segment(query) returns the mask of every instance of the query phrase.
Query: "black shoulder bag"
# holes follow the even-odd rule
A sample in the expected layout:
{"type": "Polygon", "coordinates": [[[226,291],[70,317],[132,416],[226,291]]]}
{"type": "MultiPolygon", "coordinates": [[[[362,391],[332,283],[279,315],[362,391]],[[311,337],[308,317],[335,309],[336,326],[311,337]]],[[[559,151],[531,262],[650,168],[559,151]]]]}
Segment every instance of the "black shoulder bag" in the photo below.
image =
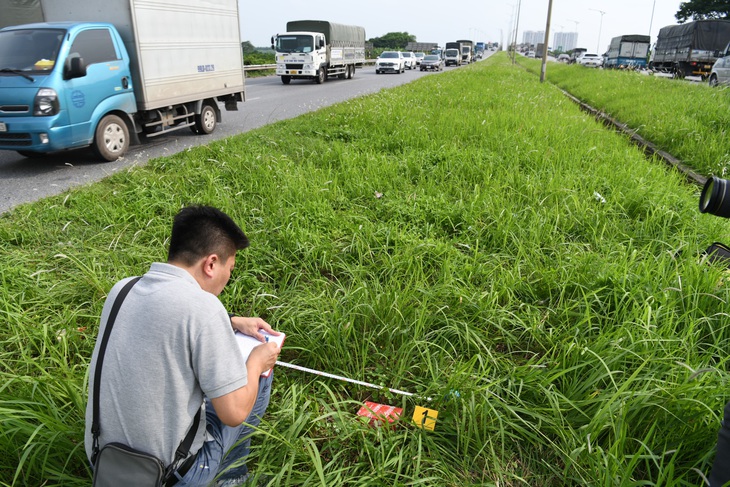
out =
{"type": "Polygon", "coordinates": [[[199,409],[194,418],[192,426],[178,447],[173,462],[166,468],[164,462],[152,455],[132,448],[122,443],[110,443],[99,449],[100,426],[99,411],[101,374],[103,361],[111,330],[123,301],[131,289],[140,278],[136,277],[128,282],[119,293],[112,307],[100,345],[94,377],[92,424],[91,431],[93,436],[92,463],[94,467],[93,486],[98,487],[126,485],[133,486],[172,486],[179,480],[175,473],[181,477],[186,473],[195,461],[195,455],[191,455],[179,468],[175,469],[175,465],[187,456],[198,428],[202,409],[199,409]]]}

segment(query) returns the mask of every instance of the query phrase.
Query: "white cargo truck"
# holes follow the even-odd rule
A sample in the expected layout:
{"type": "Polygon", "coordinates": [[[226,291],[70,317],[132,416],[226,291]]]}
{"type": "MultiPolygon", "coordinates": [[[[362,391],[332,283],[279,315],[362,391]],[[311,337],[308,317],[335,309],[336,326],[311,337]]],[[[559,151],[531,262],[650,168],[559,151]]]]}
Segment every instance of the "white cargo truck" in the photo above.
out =
{"type": "Polygon", "coordinates": [[[280,76],[283,84],[289,84],[292,79],[310,79],[321,85],[327,78],[336,76],[342,79],[350,79],[354,77],[356,68],[361,68],[365,60],[365,31],[363,27],[333,23],[328,21],[314,20],[300,20],[287,22],[287,33],[274,35],[271,39],[272,49],[276,50],[276,75],[280,76]]]}
{"type": "Polygon", "coordinates": [[[221,117],[220,102],[229,110],[236,110],[245,97],[244,75],[237,0],[32,0],[25,2],[29,14],[39,9],[43,22],[9,26],[0,30],[0,107],[12,107],[12,111],[0,109],[0,149],[16,151],[30,158],[60,150],[91,146],[102,160],[112,161],[123,155],[132,142],[139,142],[141,136],[152,137],[189,126],[194,133],[207,134],[214,130],[221,117]]]}

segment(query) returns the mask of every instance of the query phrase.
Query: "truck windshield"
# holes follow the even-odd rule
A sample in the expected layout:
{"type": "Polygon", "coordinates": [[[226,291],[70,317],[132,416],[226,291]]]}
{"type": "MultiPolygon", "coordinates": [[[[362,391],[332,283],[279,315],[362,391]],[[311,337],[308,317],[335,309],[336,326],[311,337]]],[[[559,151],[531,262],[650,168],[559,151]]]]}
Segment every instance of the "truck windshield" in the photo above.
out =
{"type": "Polygon", "coordinates": [[[445,55],[448,56],[457,56],[459,53],[457,49],[448,49],[445,51],[445,55]]]}
{"type": "Polygon", "coordinates": [[[281,35],[276,38],[276,43],[275,47],[277,52],[292,53],[308,53],[313,50],[314,40],[313,36],[309,35],[281,35]]]}
{"type": "Polygon", "coordinates": [[[5,73],[14,71],[31,72],[40,72],[53,70],[65,31],[58,29],[19,29],[0,32],[0,70],[5,73]]]}
{"type": "Polygon", "coordinates": [[[466,54],[470,53],[471,50],[470,47],[465,46],[463,47],[462,48],[462,54],[466,54]]]}

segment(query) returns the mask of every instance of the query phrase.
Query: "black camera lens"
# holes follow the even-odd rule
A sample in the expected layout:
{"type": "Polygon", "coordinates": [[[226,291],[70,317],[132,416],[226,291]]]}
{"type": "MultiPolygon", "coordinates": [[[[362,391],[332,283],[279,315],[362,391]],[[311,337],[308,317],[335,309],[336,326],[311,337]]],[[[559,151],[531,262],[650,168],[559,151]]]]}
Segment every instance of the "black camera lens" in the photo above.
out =
{"type": "Polygon", "coordinates": [[[716,216],[730,218],[730,181],[713,176],[708,178],[703,188],[700,198],[699,205],[699,209],[701,213],[709,213],[716,216]]]}

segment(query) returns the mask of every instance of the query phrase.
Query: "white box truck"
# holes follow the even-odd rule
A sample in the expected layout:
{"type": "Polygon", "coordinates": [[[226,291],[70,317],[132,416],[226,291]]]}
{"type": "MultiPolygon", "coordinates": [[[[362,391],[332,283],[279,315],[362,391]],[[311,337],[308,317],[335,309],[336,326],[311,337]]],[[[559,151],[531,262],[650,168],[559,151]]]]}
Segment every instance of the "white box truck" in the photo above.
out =
{"type": "Polygon", "coordinates": [[[276,75],[280,76],[283,84],[289,84],[292,79],[308,79],[320,84],[330,77],[338,76],[341,80],[354,78],[356,68],[361,68],[365,60],[365,31],[363,27],[342,24],[319,20],[299,20],[287,22],[287,33],[274,35],[271,39],[272,49],[276,50],[276,75]]]}
{"type": "Polygon", "coordinates": [[[123,155],[131,143],[186,127],[200,134],[212,133],[222,116],[217,102],[222,102],[227,110],[235,110],[246,97],[237,0],[41,0],[28,3],[28,9],[40,9],[44,22],[9,26],[0,31],[0,149],[16,151],[30,158],[56,151],[91,146],[102,160],[111,161],[123,155]]]}

